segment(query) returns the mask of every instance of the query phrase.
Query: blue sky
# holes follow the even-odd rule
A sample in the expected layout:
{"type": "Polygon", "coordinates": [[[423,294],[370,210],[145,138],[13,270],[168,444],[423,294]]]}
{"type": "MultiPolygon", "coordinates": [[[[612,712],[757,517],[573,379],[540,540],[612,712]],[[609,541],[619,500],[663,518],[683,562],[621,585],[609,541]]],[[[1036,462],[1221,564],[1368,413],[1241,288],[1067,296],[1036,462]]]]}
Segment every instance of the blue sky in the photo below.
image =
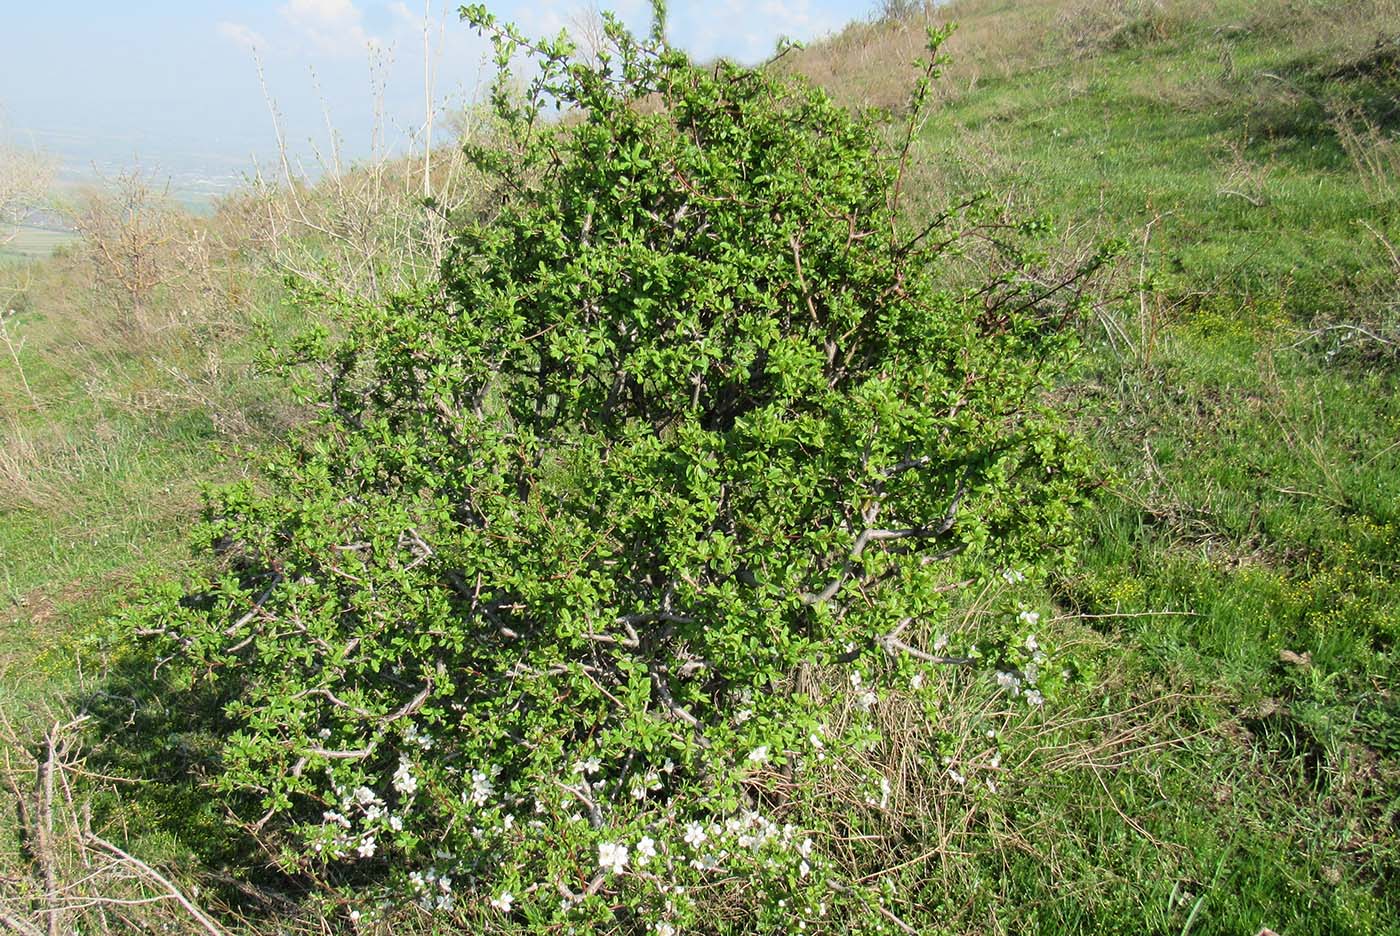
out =
{"type": "MultiPolygon", "coordinates": [[[[400,143],[421,124],[424,111],[423,23],[429,7],[436,72],[432,88],[437,105],[469,99],[490,76],[483,63],[484,43],[457,19],[458,4],[434,0],[50,0],[43,2],[9,0],[0,16],[8,41],[0,70],[0,132],[12,142],[30,141],[61,156],[69,167],[94,162],[106,167],[135,161],[171,171],[238,170],[273,152],[272,124],[254,63],[254,48],[262,63],[268,88],[284,118],[289,143],[302,154],[326,145],[327,117],[342,138],[347,156],[363,156],[370,148],[376,81],[383,86],[383,125],[389,140],[400,143]]],[[[670,0],[670,37],[699,57],[726,55],[752,62],[770,55],[780,34],[804,40],[818,37],[870,12],[872,0],[670,0]]],[[[588,0],[511,0],[487,4],[500,16],[535,34],[552,34],[578,20],[588,0]]],[[[637,29],[645,29],[649,15],[646,0],[620,0],[608,5],[637,29]]]]}

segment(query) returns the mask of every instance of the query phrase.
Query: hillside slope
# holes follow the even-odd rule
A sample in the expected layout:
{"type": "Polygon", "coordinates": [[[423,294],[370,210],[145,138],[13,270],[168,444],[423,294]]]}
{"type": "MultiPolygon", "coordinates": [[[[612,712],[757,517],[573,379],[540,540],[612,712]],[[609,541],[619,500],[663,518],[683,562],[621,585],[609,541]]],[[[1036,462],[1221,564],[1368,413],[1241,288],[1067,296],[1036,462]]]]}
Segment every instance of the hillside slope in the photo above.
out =
{"type": "MultiPolygon", "coordinates": [[[[1109,641],[1104,701],[1183,700],[1152,732],[1158,746],[1083,777],[1047,783],[1039,835],[988,884],[989,917],[1049,932],[1108,929],[1242,933],[1268,926],[1285,933],[1394,931],[1400,855],[1400,706],[1395,647],[1400,636],[1400,256],[1400,7],[1392,2],[964,2],[929,11],[928,23],[957,22],[941,105],[922,132],[930,202],[983,186],[1058,221],[1066,254],[1111,235],[1135,244],[1117,272],[1118,299],[1104,302],[1086,327],[1087,365],[1067,393],[1115,478],[1097,516],[1087,519],[1080,566],[1056,582],[1054,600],[1109,641]]],[[[914,58],[923,22],[920,17],[857,25],[792,65],[849,101],[899,107],[893,62],[914,58]]]]}
{"type": "MultiPolygon", "coordinates": [[[[996,740],[995,782],[973,793],[950,780],[901,801],[910,858],[872,876],[914,932],[945,933],[1400,933],[1400,171],[1400,0],[961,0],[912,15],[859,24],[774,66],[803,73],[847,103],[901,109],[927,24],[958,21],[935,109],[919,135],[912,204],[921,216],[978,189],[996,193],[1011,215],[1041,214],[1055,222],[1044,263],[1049,271],[1115,237],[1129,244],[1082,329],[1084,360],[1058,396],[1092,444],[1106,481],[1072,564],[1049,584],[1041,636],[1075,668],[1080,688],[1053,712],[996,740]]],[[[132,336],[93,294],[78,250],[35,269],[0,360],[0,577],[8,606],[0,614],[0,707],[17,714],[80,683],[117,697],[98,669],[132,662],[94,621],[152,561],[177,568],[198,482],[241,476],[247,467],[219,450],[278,434],[288,418],[274,388],[247,375],[252,323],[283,329],[291,318],[280,286],[245,245],[215,266],[256,284],[235,315],[160,330],[160,342],[132,336]]],[[[116,739],[103,764],[163,779],[122,793],[130,848],[238,907],[247,933],[279,931],[288,904],[244,902],[260,858],[230,847],[215,810],[160,751],[182,751],[169,711],[142,723],[131,708],[134,738],[116,739]]],[[[956,695],[918,743],[984,727],[956,695]]],[[[0,846],[0,866],[21,854],[0,846]]]]}

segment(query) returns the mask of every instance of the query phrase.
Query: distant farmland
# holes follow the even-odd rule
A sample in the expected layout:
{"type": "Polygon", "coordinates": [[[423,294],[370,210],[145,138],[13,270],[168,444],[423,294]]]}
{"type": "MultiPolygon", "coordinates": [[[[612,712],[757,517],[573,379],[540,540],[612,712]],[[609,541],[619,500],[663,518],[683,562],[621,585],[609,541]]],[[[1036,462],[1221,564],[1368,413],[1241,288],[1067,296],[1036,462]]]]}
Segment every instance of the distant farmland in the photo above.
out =
{"type": "Polygon", "coordinates": [[[0,257],[14,257],[31,258],[48,256],[57,248],[71,242],[77,238],[75,232],[64,228],[34,225],[21,225],[16,227],[0,229],[0,257]]]}

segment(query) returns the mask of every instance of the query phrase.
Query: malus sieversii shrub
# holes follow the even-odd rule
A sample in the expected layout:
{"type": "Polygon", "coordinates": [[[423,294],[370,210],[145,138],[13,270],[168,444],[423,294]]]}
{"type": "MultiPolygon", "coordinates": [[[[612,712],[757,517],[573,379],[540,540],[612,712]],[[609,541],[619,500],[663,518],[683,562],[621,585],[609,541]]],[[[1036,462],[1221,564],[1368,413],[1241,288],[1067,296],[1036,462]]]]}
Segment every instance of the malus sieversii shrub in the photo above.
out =
{"type": "MultiPolygon", "coordinates": [[[[1010,263],[973,286],[952,287],[942,273],[962,216],[906,225],[898,205],[908,137],[890,147],[876,115],[850,115],[817,90],[728,62],[698,66],[656,34],[639,40],[608,20],[609,51],[584,61],[564,41],[532,43],[475,7],[463,14],[495,39],[503,69],[525,51],[537,69],[523,96],[498,85],[499,141],[472,153],[496,186],[491,210],[459,235],[438,289],[373,306],[324,296],[307,304],[329,323],[281,352],[317,415],[265,465],[265,481],[214,493],[202,534],[212,557],[195,589],[166,588],[131,613],[184,681],[216,690],[230,726],[213,782],[227,807],[285,868],[444,911],[468,908],[497,919],[610,918],[665,931],[695,913],[695,888],[738,871],[813,914],[853,893],[824,861],[821,830],[789,804],[811,758],[838,757],[847,739],[827,733],[828,707],[877,701],[885,674],[946,659],[926,640],[963,588],[1010,570],[1042,568],[1062,543],[1085,484],[1077,448],[1043,400],[1072,343],[1073,301],[1088,268],[1047,286],[1010,263]],[[831,692],[806,691],[814,674],[830,676],[831,692]]],[[[916,123],[937,63],[931,58],[914,98],[916,123]]],[[[781,928],[784,913],[771,901],[762,918],[781,928]]]]}

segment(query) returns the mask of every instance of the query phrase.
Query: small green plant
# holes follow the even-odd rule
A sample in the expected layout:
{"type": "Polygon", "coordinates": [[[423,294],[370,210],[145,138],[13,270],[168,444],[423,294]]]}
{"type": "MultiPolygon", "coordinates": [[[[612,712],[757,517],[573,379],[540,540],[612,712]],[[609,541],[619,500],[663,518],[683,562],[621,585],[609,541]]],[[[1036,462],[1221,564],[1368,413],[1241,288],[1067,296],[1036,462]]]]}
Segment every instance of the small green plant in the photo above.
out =
{"type": "MultiPolygon", "coordinates": [[[[356,917],[399,902],[540,926],[561,919],[669,933],[695,924],[790,931],[792,919],[876,916],[876,900],[844,874],[835,836],[802,787],[811,768],[871,741],[871,707],[895,688],[916,693],[927,667],[988,662],[1018,706],[1042,704],[1034,669],[1044,661],[1028,610],[1005,636],[958,657],[934,638],[965,590],[1043,570],[1062,556],[1087,475],[1081,451],[1044,399],[1073,344],[1078,295],[1103,254],[1053,284],[1031,275],[1003,229],[1008,262],[972,288],[942,285],[939,257],[958,246],[957,211],[910,230],[900,221],[901,180],[945,33],[933,32],[908,131],[891,151],[874,115],[853,117],[818,91],[729,63],[698,67],[655,32],[641,40],[606,16],[607,47],[581,60],[565,40],[534,42],[473,6],[462,14],[494,39],[502,72],[494,97],[504,139],[471,154],[496,185],[497,209],[459,237],[437,288],[379,303],[322,295],[306,299],[336,319],[279,354],[320,416],[266,465],[267,482],[214,492],[199,540],[219,557],[191,587],[162,586],[128,614],[182,682],[216,694],[227,733],[213,785],[229,810],[284,868],[354,892],[356,917]],[[508,66],[524,50],[538,67],[523,95],[509,93],[508,66]],[[568,108],[577,120],[546,123],[546,107],[568,108]]],[[[889,797],[888,782],[866,777],[875,804],[889,797]]]]}

